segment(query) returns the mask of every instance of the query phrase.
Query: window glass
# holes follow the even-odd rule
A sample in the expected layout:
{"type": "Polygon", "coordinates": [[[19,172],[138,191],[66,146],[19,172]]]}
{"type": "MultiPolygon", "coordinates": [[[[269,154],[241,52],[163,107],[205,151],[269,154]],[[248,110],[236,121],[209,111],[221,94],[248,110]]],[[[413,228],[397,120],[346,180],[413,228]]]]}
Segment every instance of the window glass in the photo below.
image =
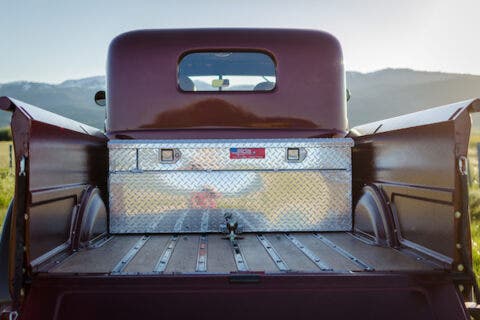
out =
{"type": "Polygon", "coordinates": [[[275,88],[276,80],[276,76],[275,63],[269,55],[259,52],[198,52],[185,55],[180,62],[178,68],[178,85],[182,91],[270,91],[275,88]]]}

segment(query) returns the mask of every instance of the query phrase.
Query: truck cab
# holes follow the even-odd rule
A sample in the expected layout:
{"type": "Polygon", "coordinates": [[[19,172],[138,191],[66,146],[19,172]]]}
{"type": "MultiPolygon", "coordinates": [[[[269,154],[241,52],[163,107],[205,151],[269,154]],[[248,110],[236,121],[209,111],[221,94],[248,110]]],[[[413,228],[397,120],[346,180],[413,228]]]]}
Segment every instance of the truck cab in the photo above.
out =
{"type": "Polygon", "coordinates": [[[341,46],[333,36],[322,31],[275,29],[187,29],[183,30],[141,30],[122,34],[113,40],[108,52],[105,132],[8,97],[0,97],[0,108],[11,112],[16,164],[15,196],[10,207],[2,235],[0,273],[5,315],[18,315],[20,319],[191,318],[253,318],[426,319],[470,319],[465,303],[479,297],[472,265],[466,165],[471,122],[470,113],[480,110],[480,100],[474,99],[350,128],[347,119],[347,94],[341,46]]]}

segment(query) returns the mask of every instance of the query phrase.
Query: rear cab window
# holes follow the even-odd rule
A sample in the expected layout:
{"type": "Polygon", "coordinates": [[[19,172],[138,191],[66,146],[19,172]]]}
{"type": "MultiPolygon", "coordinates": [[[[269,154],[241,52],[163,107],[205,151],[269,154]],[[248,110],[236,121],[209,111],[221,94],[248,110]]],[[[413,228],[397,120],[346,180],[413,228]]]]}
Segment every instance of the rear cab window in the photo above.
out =
{"type": "Polygon", "coordinates": [[[276,64],[270,55],[262,52],[243,52],[212,51],[208,52],[193,52],[185,54],[180,60],[178,65],[177,82],[180,90],[186,92],[190,92],[253,91],[258,91],[262,92],[274,90],[276,85],[276,64]]]}

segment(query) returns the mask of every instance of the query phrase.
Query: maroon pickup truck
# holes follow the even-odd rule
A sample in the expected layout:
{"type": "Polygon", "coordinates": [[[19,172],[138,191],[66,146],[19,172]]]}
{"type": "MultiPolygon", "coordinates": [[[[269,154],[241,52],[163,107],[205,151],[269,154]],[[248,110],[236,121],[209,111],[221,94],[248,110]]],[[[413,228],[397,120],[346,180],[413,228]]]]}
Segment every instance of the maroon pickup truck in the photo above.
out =
{"type": "Polygon", "coordinates": [[[471,122],[470,113],[480,110],[480,100],[469,100],[349,129],[346,115],[347,95],[341,48],[334,36],[318,31],[269,29],[149,30],[124,33],[113,40],[108,55],[107,90],[96,95],[97,104],[106,104],[105,132],[7,97],[0,98],[0,108],[11,112],[16,164],[15,196],[8,211],[1,240],[0,287],[3,317],[10,319],[326,319],[469,319],[476,309],[469,310],[465,303],[479,298],[472,266],[467,180],[467,151],[471,122]]]}

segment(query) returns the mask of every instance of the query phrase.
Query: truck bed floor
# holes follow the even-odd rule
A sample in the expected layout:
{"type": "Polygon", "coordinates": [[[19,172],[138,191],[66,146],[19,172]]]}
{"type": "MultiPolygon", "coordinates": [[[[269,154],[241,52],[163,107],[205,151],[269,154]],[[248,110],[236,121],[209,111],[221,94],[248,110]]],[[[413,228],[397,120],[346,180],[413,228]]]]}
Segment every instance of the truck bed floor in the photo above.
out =
{"type": "Polygon", "coordinates": [[[413,271],[434,269],[431,265],[395,249],[377,246],[361,240],[352,234],[343,232],[333,232],[329,233],[294,233],[290,234],[278,233],[260,235],[254,234],[243,234],[241,239],[237,240],[239,250],[235,250],[229,240],[218,234],[200,235],[193,234],[177,235],[153,235],[149,236],[135,235],[115,235],[98,248],[82,250],[73,254],[48,272],[55,273],[102,273],[135,274],[170,273],[227,273],[242,271],[273,273],[286,272],[304,272],[315,273],[324,271],[345,272],[372,270],[381,271],[413,271]]]}

